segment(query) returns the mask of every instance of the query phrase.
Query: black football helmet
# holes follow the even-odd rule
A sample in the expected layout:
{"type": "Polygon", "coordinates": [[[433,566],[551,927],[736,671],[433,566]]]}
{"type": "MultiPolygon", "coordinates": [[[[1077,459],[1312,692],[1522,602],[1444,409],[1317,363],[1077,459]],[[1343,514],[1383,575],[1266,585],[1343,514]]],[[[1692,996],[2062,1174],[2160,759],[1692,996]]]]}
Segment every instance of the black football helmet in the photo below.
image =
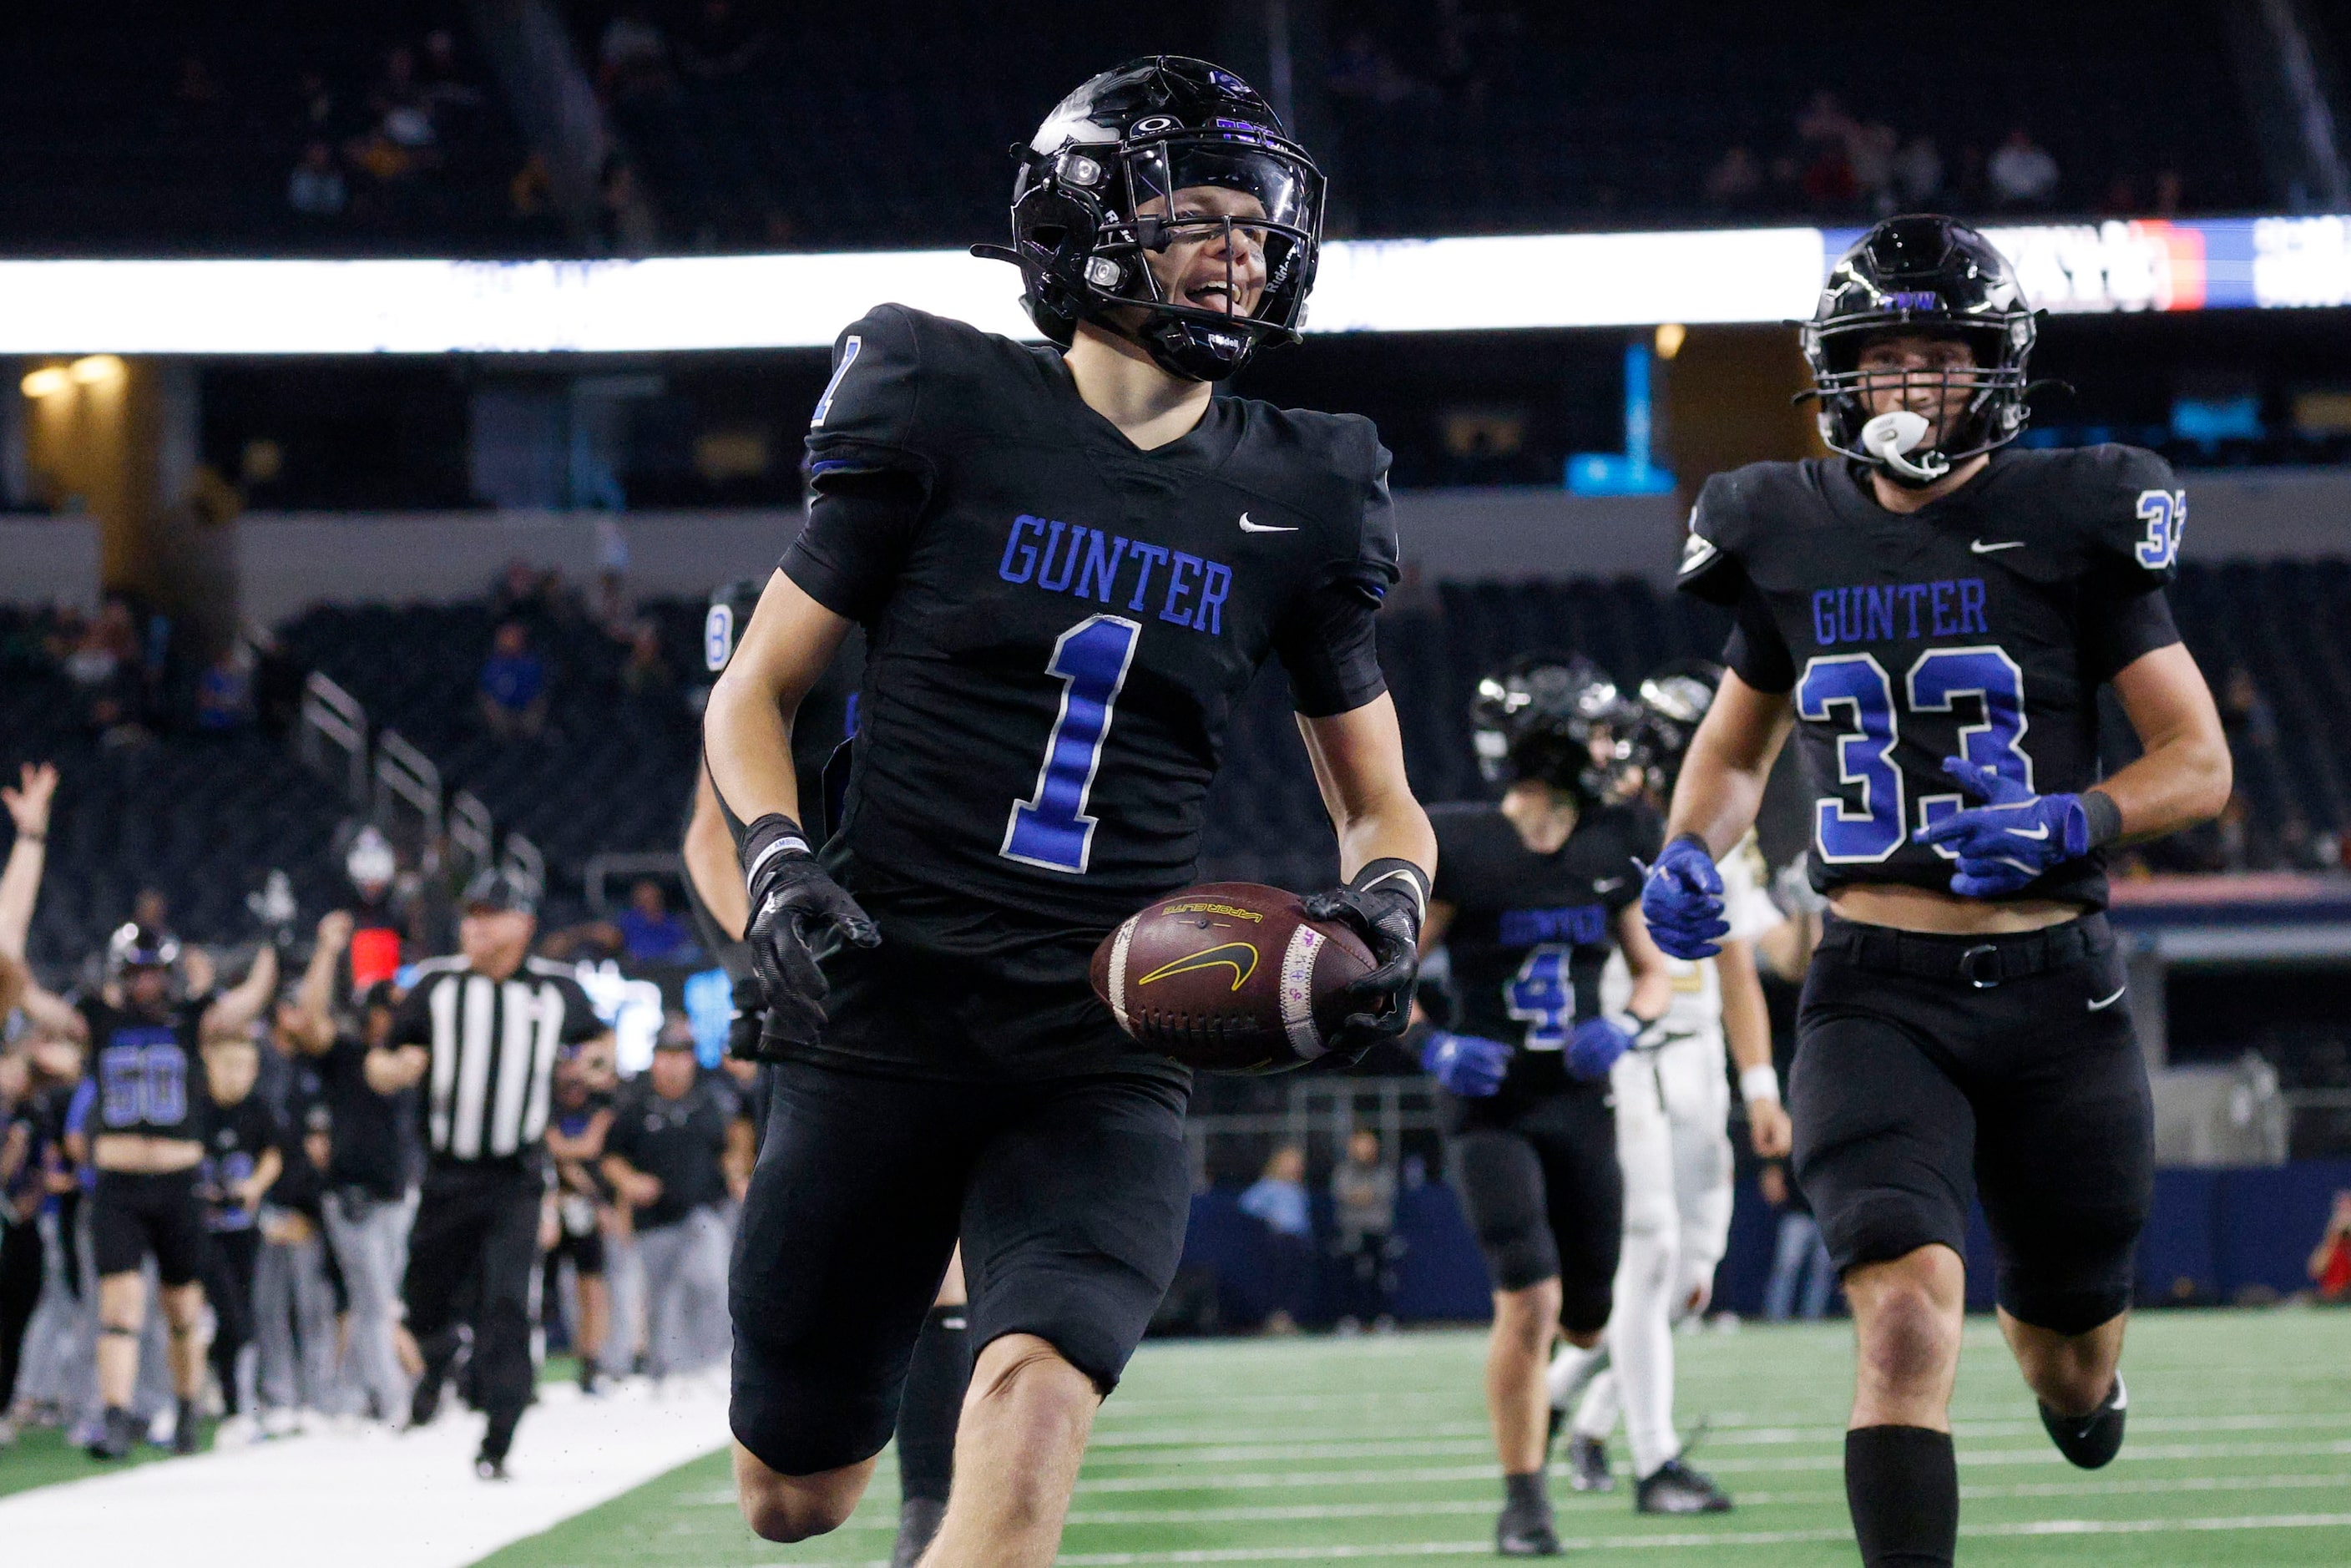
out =
{"type": "Polygon", "coordinates": [[[1324,180],[1311,158],[1288,137],[1270,104],[1236,74],[1205,61],[1174,55],[1139,58],[1090,79],[1057,106],[1027,146],[1013,149],[1019,164],[1011,204],[1012,246],[975,246],[974,254],[1014,262],[1021,268],[1026,310],[1047,339],[1067,348],[1079,321],[1138,306],[1148,313],[1136,339],[1165,371],[1189,379],[1214,382],[1234,373],[1263,343],[1295,341],[1319,256],[1324,180]],[[1219,227],[1247,229],[1263,249],[1267,280],[1253,315],[1237,316],[1165,297],[1143,252],[1164,250],[1176,236],[1219,227]],[[1262,221],[1142,214],[1144,204],[1199,185],[1222,187],[1255,196],[1265,209],[1262,221]]]}
{"type": "Polygon", "coordinates": [[[1588,658],[1577,653],[1543,653],[1519,656],[1479,681],[1472,705],[1473,741],[1484,779],[1499,785],[1532,778],[1571,793],[1585,807],[1612,801],[1620,796],[1620,770],[1631,761],[1638,709],[1623,697],[1614,681],[1588,658]]]}
{"type": "Polygon", "coordinates": [[[751,619],[766,584],[764,579],[746,577],[725,583],[713,591],[705,615],[703,640],[705,668],[714,676],[724,671],[751,619]]]}
{"type": "Polygon", "coordinates": [[[1838,260],[1823,288],[1814,317],[1801,326],[1802,347],[1814,377],[1821,437],[1833,451],[1876,465],[1898,483],[1920,486],[1942,477],[1958,462],[2006,444],[2022,433],[2029,419],[2027,362],[2036,339],[2038,313],[2028,306],[2010,263],[1976,230],[1940,215],[1907,215],[1881,221],[1838,260]],[[1959,339],[1972,345],[1976,364],[1970,369],[1910,373],[1966,392],[1964,410],[1946,429],[1909,410],[1872,416],[1859,364],[1862,349],[1874,339],[1895,331],[1959,339]]]}
{"type": "Polygon", "coordinates": [[[1634,748],[1646,775],[1648,788],[1662,797],[1670,797],[1691,737],[1713,703],[1725,672],[1721,665],[1700,658],[1672,661],[1644,679],[1638,690],[1639,714],[1634,748]]]}
{"type": "Polygon", "coordinates": [[[181,944],[170,933],[135,923],[127,923],[112,932],[106,953],[105,974],[109,981],[119,981],[131,968],[158,968],[174,971],[181,956],[181,944]]]}

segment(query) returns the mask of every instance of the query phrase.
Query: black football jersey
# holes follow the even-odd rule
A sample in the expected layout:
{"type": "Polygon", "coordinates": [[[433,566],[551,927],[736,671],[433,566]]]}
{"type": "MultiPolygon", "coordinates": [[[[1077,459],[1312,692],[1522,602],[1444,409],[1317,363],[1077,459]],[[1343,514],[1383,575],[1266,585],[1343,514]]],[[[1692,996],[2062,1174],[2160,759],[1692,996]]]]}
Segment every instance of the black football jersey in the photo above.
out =
{"type": "Polygon", "coordinates": [[[1145,452],[1083,402],[1060,355],[893,304],[879,308],[844,331],[807,441],[813,494],[809,523],[779,565],[812,598],[864,625],[868,643],[843,817],[825,852],[829,866],[873,911],[886,938],[978,958],[1014,979],[1080,979],[1092,944],[1138,906],[1193,879],[1205,804],[1233,706],[1268,655],[1287,667],[1301,713],[1320,716],[1355,708],[1383,693],[1372,620],[1397,567],[1384,451],[1369,422],[1219,396],[1184,438],[1145,452]]]}
{"type": "MultiPolygon", "coordinates": [[[[1952,755],[1990,766],[2043,793],[2078,792],[2098,780],[2096,689],[2141,654],[2179,641],[2162,590],[2174,575],[2187,497],[2163,459],[2137,448],[2105,445],[2083,449],[1999,450],[1971,482],[1907,517],[1877,506],[1861,466],[1842,459],[1754,465],[1708,479],[1698,498],[1680,571],[1680,586],[1737,614],[1726,662],[1758,690],[1792,693],[1799,747],[1815,800],[1811,876],[1821,892],[1859,883],[1900,883],[1949,891],[1951,852],[1916,844],[1914,831],[1970,804],[1941,766],[1952,755]]],[[[2098,909],[2107,901],[2103,852],[2051,869],[2010,898],[2068,900],[2098,909]]]]}
{"type": "Polygon", "coordinates": [[[90,1134],[121,1134],[196,1141],[205,1137],[209,1096],[196,1040],[207,998],[176,1004],[160,1019],[115,1008],[94,997],[77,1003],[88,1027],[89,1047],[88,1074],[94,1090],[88,1129],[90,1134]]]}
{"type": "Polygon", "coordinates": [[[1657,830],[1654,816],[1631,807],[1610,808],[1587,814],[1560,850],[1542,855],[1529,849],[1498,806],[1456,802],[1429,809],[1439,848],[1432,897],[1454,909],[1444,940],[1451,966],[1455,1030],[1503,1041],[1517,1048],[1501,1093],[1506,1099],[1577,1088],[1565,1071],[1562,1053],[1577,1025],[1600,1014],[1602,971],[1616,944],[1615,917],[1640,896],[1641,873],[1634,860],[1654,854],[1657,830]]]}
{"type": "Polygon", "coordinates": [[[263,1156],[274,1147],[284,1156],[292,1139],[285,1121],[255,1092],[233,1105],[213,1105],[201,1175],[208,1203],[207,1224],[214,1232],[248,1229],[257,1221],[256,1214],[237,1205],[235,1189],[252,1178],[263,1156]]]}

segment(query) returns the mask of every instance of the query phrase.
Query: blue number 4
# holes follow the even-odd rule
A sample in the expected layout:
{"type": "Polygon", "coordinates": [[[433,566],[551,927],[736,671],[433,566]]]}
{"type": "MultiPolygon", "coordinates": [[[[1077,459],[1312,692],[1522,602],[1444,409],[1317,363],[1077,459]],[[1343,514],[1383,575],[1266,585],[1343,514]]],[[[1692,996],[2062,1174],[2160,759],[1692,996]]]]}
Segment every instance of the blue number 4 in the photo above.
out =
{"type": "Polygon", "coordinates": [[[1570,948],[1547,944],[1532,949],[1503,992],[1510,1017],[1527,1023],[1523,1042],[1526,1051],[1562,1051],[1573,1025],[1575,1002],[1573,982],[1569,972],[1570,948]]]}
{"type": "Polygon", "coordinates": [[[1096,819],[1085,813],[1088,800],[1120,693],[1142,630],[1139,622],[1118,616],[1095,615],[1068,630],[1058,641],[1046,670],[1064,683],[1060,711],[1050,735],[1032,796],[1012,806],[1000,856],[1043,869],[1081,874],[1087,870],[1096,819]]]}

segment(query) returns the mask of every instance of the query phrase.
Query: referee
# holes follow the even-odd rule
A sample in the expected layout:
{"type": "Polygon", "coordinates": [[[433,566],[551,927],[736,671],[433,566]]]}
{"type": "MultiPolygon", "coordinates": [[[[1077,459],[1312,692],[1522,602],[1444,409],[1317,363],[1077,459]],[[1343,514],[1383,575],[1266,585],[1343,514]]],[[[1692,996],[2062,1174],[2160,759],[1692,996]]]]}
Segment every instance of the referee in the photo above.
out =
{"type": "Polygon", "coordinates": [[[532,1386],[528,1307],[544,1183],[540,1144],[549,1114],[551,1072],[560,1048],[606,1034],[580,985],[559,966],[528,956],[536,928],[535,889],[505,870],[489,869],[476,876],[464,893],[459,955],[423,961],[394,1019],[388,1043],[398,1059],[400,1087],[421,1082],[428,1166],[412,1237],[404,1290],[410,1324],[426,1364],[413,1397],[412,1419],[420,1426],[434,1418],[458,1343],[458,1322],[470,1314],[474,1329],[472,1387],[488,1420],[475,1468],[482,1479],[505,1479],[505,1459],[532,1386]]]}

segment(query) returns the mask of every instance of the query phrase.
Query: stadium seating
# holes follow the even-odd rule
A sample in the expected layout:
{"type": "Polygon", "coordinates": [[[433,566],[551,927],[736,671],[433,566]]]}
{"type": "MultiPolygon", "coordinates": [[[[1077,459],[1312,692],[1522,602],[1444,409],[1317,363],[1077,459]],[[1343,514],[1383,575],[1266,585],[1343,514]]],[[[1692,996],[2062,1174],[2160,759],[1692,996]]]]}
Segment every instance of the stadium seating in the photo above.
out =
{"type": "Polygon", "coordinates": [[[456,0],[394,0],[356,11],[299,0],[268,0],[196,9],[149,0],[117,0],[96,11],[12,6],[0,20],[0,138],[12,151],[0,172],[0,246],[13,254],[514,253],[543,247],[547,237],[508,216],[507,183],[525,159],[456,0]],[[465,84],[481,101],[435,109],[439,168],[381,182],[350,165],[346,151],[381,120],[371,97],[395,45],[415,49],[436,28],[453,34],[465,84]],[[308,217],[288,206],[288,175],[312,139],[329,141],[346,165],[350,206],[338,217],[308,217]],[[304,89],[304,73],[317,73],[324,100],[304,89]]]}

